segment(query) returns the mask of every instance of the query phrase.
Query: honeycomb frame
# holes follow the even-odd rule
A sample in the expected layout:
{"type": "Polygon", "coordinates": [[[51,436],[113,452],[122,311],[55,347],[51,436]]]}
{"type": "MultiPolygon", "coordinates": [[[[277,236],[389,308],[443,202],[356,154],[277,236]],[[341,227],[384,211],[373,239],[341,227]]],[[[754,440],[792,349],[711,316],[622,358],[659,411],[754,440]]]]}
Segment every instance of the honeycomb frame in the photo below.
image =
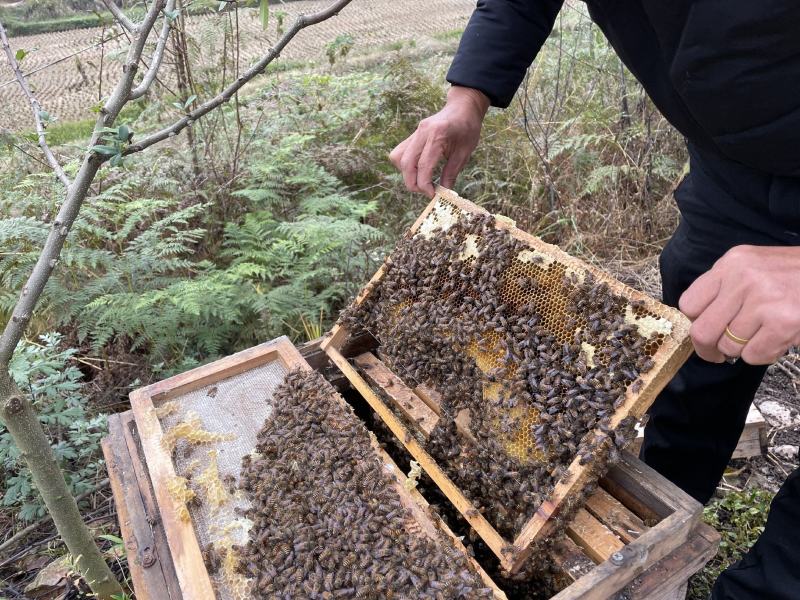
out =
{"type": "MultiPolygon", "coordinates": [[[[561,249],[517,228],[513,222],[503,217],[494,219],[494,227],[506,231],[529,248],[527,254],[520,253],[514,265],[523,271],[525,262],[545,272],[553,268],[552,277],[559,280],[565,276],[581,278],[591,274],[596,282],[607,284],[610,291],[628,301],[625,320],[654,335],[657,342],[646,350],[654,362],[653,368],[639,376],[636,385],[627,387],[624,399],[611,417],[611,429],[617,428],[624,420],[640,419],[659,393],[689,356],[692,348],[689,336],[689,321],[679,312],[623,284],[599,269],[565,253],[561,249]]],[[[545,500],[513,540],[506,539],[485,519],[414,437],[341,353],[352,332],[339,323],[322,343],[322,348],[372,406],[391,430],[498,557],[503,567],[512,572],[520,569],[538,543],[542,542],[556,527],[559,515],[572,509],[582,490],[599,478],[593,460],[581,465],[577,455],[557,482],[549,499],[545,500]]],[[[438,187],[436,195],[406,234],[406,238],[435,235],[437,231],[447,231],[463,215],[488,215],[487,211],[444,188],[438,187]]],[[[356,305],[364,302],[383,277],[390,255],[355,300],[356,305]]],[[[480,239],[466,239],[460,260],[468,261],[480,252],[480,239]]],[[[484,344],[483,348],[472,350],[477,363],[492,364],[492,350],[484,344]]],[[[602,360],[602,348],[587,349],[588,360],[602,360]]],[[[542,302],[559,304],[559,298],[548,298],[542,302]]],[[[542,306],[543,312],[547,313],[553,306],[542,306]]],[[[563,307],[556,306],[556,312],[563,314],[563,307]]],[[[517,281],[509,277],[506,281],[517,281]]]]}

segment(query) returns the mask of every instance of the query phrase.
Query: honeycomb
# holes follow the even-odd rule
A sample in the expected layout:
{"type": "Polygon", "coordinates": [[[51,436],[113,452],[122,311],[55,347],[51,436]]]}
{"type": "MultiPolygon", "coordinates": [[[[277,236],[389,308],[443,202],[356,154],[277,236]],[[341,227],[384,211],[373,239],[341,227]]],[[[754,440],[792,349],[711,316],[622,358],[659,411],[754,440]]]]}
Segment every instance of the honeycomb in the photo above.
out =
{"type": "Polygon", "coordinates": [[[177,507],[177,516],[182,522],[190,522],[190,515],[188,507],[189,503],[195,500],[196,496],[195,492],[188,486],[188,481],[185,477],[176,476],[169,481],[167,485],[168,492],[175,502],[177,507]]]}
{"type": "MultiPolygon", "coordinates": [[[[182,439],[192,444],[208,444],[220,442],[232,439],[232,434],[223,434],[207,431],[203,427],[202,421],[198,415],[192,411],[188,411],[185,416],[185,419],[165,431],[162,437],[161,442],[165,449],[171,453],[175,448],[178,440],[182,439]]],[[[175,411],[170,411],[165,414],[170,415],[175,411]]]]}
{"type": "Polygon", "coordinates": [[[194,478],[194,482],[203,490],[204,499],[212,509],[218,509],[226,503],[229,495],[221,479],[218,464],[218,453],[215,449],[208,452],[209,458],[207,466],[202,470],[198,476],[194,478]]]}
{"type": "Polygon", "coordinates": [[[403,239],[387,261],[384,273],[362,300],[344,312],[340,321],[352,331],[367,328],[381,343],[381,356],[406,382],[428,382],[442,395],[442,419],[428,441],[428,451],[478,506],[495,505],[495,526],[502,520],[507,534],[526,522],[507,505],[514,502],[529,512],[548,496],[563,469],[576,457],[587,460],[606,433],[616,408],[629,396],[641,392],[643,375],[655,367],[653,357],[672,334],[673,323],[642,301],[629,299],[574,259],[564,260],[522,237],[515,237],[494,217],[466,211],[440,196],[415,232],[403,239]],[[469,408],[473,446],[453,437],[455,416],[469,408]],[[488,493],[487,479],[496,486],[488,493]]]}

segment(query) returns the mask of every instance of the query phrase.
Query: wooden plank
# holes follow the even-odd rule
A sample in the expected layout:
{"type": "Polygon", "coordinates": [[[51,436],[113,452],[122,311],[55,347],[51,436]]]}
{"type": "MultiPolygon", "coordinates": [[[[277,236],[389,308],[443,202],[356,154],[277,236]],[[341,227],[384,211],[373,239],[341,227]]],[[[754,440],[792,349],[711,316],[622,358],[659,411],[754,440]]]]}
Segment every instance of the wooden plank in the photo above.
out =
{"type": "Polygon", "coordinates": [[[177,585],[177,579],[165,540],[156,535],[156,528],[152,527],[143,498],[141,483],[136,476],[124,437],[123,431],[127,415],[113,415],[108,418],[109,434],[101,443],[107,467],[122,537],[125,543],[132,583],[139,597],[144,600],[159,598],[178,600],[182,598],[177,585]]]}
{"type": "Polygon", "coordinates": [[[598,488],[587,500],[586,509],[625,543],[631,542],[648,529],[642,520],[602,488],[598,488]]]}
{"type": "Polygon", "coordinates": [[[146,514],[146,520],[152,532],[166,581],[166,587],[170,598],[179,600],[183,597],[172,557],[169,549],[167,537],[158,509],[150,475],[145,462],[145,458],[132,410],[120,414],[123,432],[128,451],[129,460],[135,476],[146,514]]]}
{"type": "Polygon", "coordinates": [[[607,527],[585,509],[579,509],[574,516],[567,529],[567,536],[583,549],[589,558],[595,562],[600,563],[610,558],[613,553],[622,549],[625,544],[607,527]]]}
{"type": "Polygon", "coordinates": [[[441,394],[434,389],[424,384],[420,384],[413,390],[436,414],[440,416],[442,415],[441,402],[441,394]]]}
{"type": "Polygon", "coordinates": [[[163,522],[182,592],[188,598],[203,600],[215,598],[213,587],[205,567],[200,548],[191,522],[181,520],[178,516],[178,504],[168,492],[167,483],[176,477],[174,466],[171,458],[161,443],[163,432],[149,396],[142,390],[135,390],[129,395],[154,488],[162,522],[163,522]]]}
{"type": "Polygon", "coordinates": [[[564,536],[553,543],[550,557],[559,570],[559,574],[563,575],[568,581],[568,585],[594,570],[595,564],[577,544],[569,536],[564,536]]]}
{"type": "Polygon", "coordinates": [[[405,385],[402,380],[398,377],[371,353],[367,352],[354,358],[355,365],[362,369],[366,380],[372,384],[378,386],[386,395],[396,408],[428,437],[438,423],[439,417],[434,411],[405,385]]]}
{"type": "MultiPolygon", "coordinates": [[[[615,429],[625,418],[640,418],[661,390],[690,355],[692,348],[688,333],[690,323],[679,311],[661,304],[649,297],[619,282],[606,273],[565,253],[558,248],[516,228],[514,224],[499,218],[494,225],[498,228],[507,230],[510,235],[528,246],[548,255],[567,267],[592,273],[598,281],[606,283],[613,292],[624,296],[632,301],[641,301],[649,312],[669,319],[673,329],[653,357],[657,367],[639,376],[640,384],[638,393],[629,387],[621,404],[611,418],[610,427],[615,429]]],[[[553,492],[524,526],[512,545],[507,542],[501,546],[509,556],[497,555],[504,567],[513,572],[518,570],[529,557],[536,541],[549,535],[556,529],[555,518],[587,483],[596,479],[596,465],[591,461],[581,466],[579,457],[575,457],[563,476],[556,484],[553,492]]],[[[450,190],[439,187],[436,195],[406,234],[406,238],[413,236],[439,202],[444,201],[470,214],[488,214],[483,209],[461,198],[450,190]]],[[[337,325],[321,346],[328,354],[332,350],[339,354],[349,335],[345,328],[337,325]]],[[[390,256],[354,301],[358,304],[368,297],[385,272],[390,256]]],[[[443,489],[446,495],[455,503],[459,500],[443,489]]],[[[493,529],[485,531],[494,537],[500,535],[493,529]]],[[[498,543],[489,543],[490,547],[497,553],[498,543]]],[[[348,372],[343,368],[346,376],[358,387],[348,372]]],[[[427,404],[431,396],[422,393],[427,404]]]]}
{"type": "Polygon", "coordinates": [[[746,424],[736,448],[733,453],[732,458],[745,458],[763,455],[767,447],[767,442],[766,438],[768,427],[764,418],[756,406],[752,404],[747,415],[746,424]]]}
{"type": "Polygon", "coordinates": [[[276,339],[242,351],[142,388],[137,391],[155,401],[165,401],[206,386],[225,378],[234,376],[279,359],[290,370],[304,364],[303,358],[285,335],[276,339]]]}
{"type": "Polygon", "coordinates": [[[685,543],[698,522],[702,509],[700,504],[649,467],[628,453],[623,451],[621,461],[613,466],[609,474],[604,480],[603,487],[625,506],[646,522],[648,518],[641,513],[657,515],[661,521],[616,552],[612,558],[600,564],[591,572],[555,596],[551,600],[607,600],[635,577],[685,543]],[[644,506],[646,510],[636,511],[644,506]]]}
{"type": "Polygon", "coordinates": [[[655,562],[661,559],[685,541],[688,536],[687,529],[691,519],[688,515],[676,513],[666,519],[656,527],[652,528],[633,541],[614,553],[613,557],[601,563],[588,574],[555,596],[550,600],[607,600],[634,578],[655,562]]]}
{"type": "Polygon", "coordinates": [[[677,511],[692,514],[696,523],[702,511],[702,505],[629,452],[621,452],[621,461],[611,466],[607,474],[601,481],[601,486],[646,523],[660,520],[669,516],[677,511]]]}
{"type": "Polygon", "coordinates": [[[642,575],[634,580],[624,591],[628,600],[674,600],[681,597],[681,592],[688,579],[702,568],[716,553],[720,539],[720,534],[704,523],[700,523],[693,531],[688,541],[672,552],[642,575]]]}
{"type": "Polygon", "coordinates": [[[454,506],[478,533],[489,547],[501,560],[501,564],[506,568],[511,565],[508,559],[513,553],[513,549],[463,494],[460,490],[438,466],[400,420],[386,405],[359,373],[338,351],[334,346],[329,346],[326,351],[333,361],[342,371],[398,439],[402,442],[414,458],[448,498],[454,506]]]}

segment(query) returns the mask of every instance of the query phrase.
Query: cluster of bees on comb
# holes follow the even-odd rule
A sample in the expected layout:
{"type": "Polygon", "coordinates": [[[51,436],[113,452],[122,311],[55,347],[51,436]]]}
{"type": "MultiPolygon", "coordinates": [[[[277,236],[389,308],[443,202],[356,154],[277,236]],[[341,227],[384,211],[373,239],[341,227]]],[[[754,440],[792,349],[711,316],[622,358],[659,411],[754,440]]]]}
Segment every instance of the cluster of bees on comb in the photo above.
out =
{"type": "Polygon", "coordinates": [[[353,333],[366,330],[380,342],[379,356],[409,387],[430,386],[441,394],[441,418],[429,437],[416,436],[437,463],[502,535],[513,538],[552,492],[557,482],[575,458],[599,474],[633,435],[635,423],[631,417],[611,425],[614,413],[626,400],[626,389],[638,394],[643,385],[641,376],[654,368],[652,356],[670,332],[670,322],[646,311],[644,303],[619,296],[590,272],[566,265],[515,238],[490,215],[467,214],[441,200],[415,234],[404,237],[386,261],[383,276],[369,285],[362,300],[346,309],[339,321],[353,333]]]}
{"type": "Polygon", "coordinates": [[[240,486],[252,504],[246,515],[253,523],[246,546],[238,548],[241,557],[240,572],[252,580],[254,598],[463,599],[492,598],[492,594],[463,556],[446,540],[434,540],[413,530],[413,519],[403,505],[393,480],[372,446],[370,434],[354,413],[338,401],[333,389],[318,372],[291,371],[272,397],[273,412],[259,434],[256,452],[244,458],[240,486]]]}

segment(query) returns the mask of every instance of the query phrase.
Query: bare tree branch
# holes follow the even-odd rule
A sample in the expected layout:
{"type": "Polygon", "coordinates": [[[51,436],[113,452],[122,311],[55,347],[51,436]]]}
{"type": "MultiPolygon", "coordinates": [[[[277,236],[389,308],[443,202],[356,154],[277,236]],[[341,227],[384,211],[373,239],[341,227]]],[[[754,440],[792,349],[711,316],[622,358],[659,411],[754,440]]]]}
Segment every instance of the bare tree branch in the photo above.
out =
{"type": "Polygon", "coordinates": [[[103,2],[108,9],[112,14],[117,22],[126,30],[133,34],[137,33],[137,25],[130,20],[125,14],[120,7],[116,4],[114,0],[103,0],[103,2]]]}
{"type": "Polygon", "coordinates": [[[102,127],[111,125],[121,109],[129,99],[134,80],[145,45],[161,11],[165,8],[167,0],[154,0],[150,6],[144,19],[137,27],[136,33],[127,53],[123,68],[123,75],[101,111],[101,116],[98,123],[102,120],[103,124],[96,128],[90,145],[94,145],[99,136],[99,131],[102,127]]]}
{"type": "Polygon", "coordinates": [[[241,75],[218,95],[208,100],[179,120],[131,145],[125,150],[124,154],[129,155],[141,151],[178,133],[198,119],[222,104],[229,101],[242,86],[264,71],[269,64],[275,60],[290,41],[303,29],[335,16],[353,0],[338,0],[328,7],[318,12],[306,15],[300,15],[277,43],[267,54],[241,75]]]}
{"type": "Polygon", "coordinates": [[[163,60],[166,43],[168,39],[171,27],[171,21],[166,13],[170,13],[174,10],[175,4],[175,0],[168,0],[165,10],[164,22],[153,54],[151,59],[151,63],[146,72],[142,80],[130,93],[129,100],[136,100],[145,94],[152,84],[163,60]]]}
{"type": "MultiPolygon", "coordinates": [[[[57,262],[67,236],[88,193],[89,188],[104,159],[93,152],[87,152],[74,180],[67,190],[67,195],[52,223],[52,227],[39,258],[23,288],[16,304],[0,338],[0,367],[6,367],[31,318],[32,313],[57,262]]],[[[123,74],[103,108],[96,122],[90,145],[96,144],[102,129],[112,124],[127,101],[146,40],[167,0],[155,0],[151,5],[130,47],[123,66],[123,74]]],[[[9,48],[6,55],[17,64],[9,48]]],[[[1,38],[6,39],[5,32],[0,23],[1,38]]]]}
{"type": "Polygon", "coordinates": [[[48,163],[53,170],[60,181],[68,188],[71,184],[61,165],[47,144],[46,135],[46,130],[42,118],[42,107],[32,92],[10,45],[4,26],[0,22],[0,39],[9,64],[15,74],[16,79],[20,87],[27,98],[32,110],[38,139],[38,143],[48,163]]]}
{"type": "MultiPolygon", "coordinates": [[[[31,472],[33,481],[69,550],[93,591],[102,600],[110,600],[122,594],[121,588],[105,562],[69,491],[52,449],[29,397],[21,392],[8,372],[10,359],[30,320],[33,312],[58,261],[66,239],[89,192],[91,185],[106,158],[91,150],[87,150],[72,183],[67,186],[66,196],[55,218],[41,253],[0,336],[0,416],[31,472]]],[[[145,45],[161,13],[169,0],[151,0],[145,17],[135,28],[122,69],[122,75],[98,115],[90,142],[90,147],[97,143],[105,129],[112,126],[133,93],[136,74],[145,45]]],[[[262,72],[280,53],[289,41],[302,29],[332,17],[352,1],[338,0],[327,8],[311,15],[299,17],[292,27],[269,53],[218,95],[167,128],[148,137],[132,151],[139,151],[177,133],[200,117],[229,100],[246,83],[262,72]]],[[[10,64],[20,73],[1,23],[0,30],[10,64]]],[[[33,106],[40,138],[43,143],[43,125],[35,106],[33,106]]],[[[163,48],[161,54],[154,62],[160,62],[163,57],[163,48]]],[[[61,169],[56,160],[53,168],[61,169]]],[[[21,84],[27,85],[22,77],[21,84]]]]}

